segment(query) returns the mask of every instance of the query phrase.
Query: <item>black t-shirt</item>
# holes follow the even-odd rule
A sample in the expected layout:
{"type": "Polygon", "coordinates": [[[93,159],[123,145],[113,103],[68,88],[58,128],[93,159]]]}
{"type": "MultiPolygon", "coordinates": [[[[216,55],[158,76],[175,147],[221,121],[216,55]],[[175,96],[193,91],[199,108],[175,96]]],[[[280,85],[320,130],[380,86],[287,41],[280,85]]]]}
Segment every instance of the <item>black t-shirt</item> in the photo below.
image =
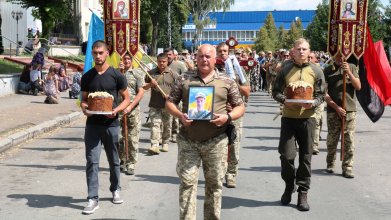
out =
{"type": "Polygon", "coordinates": [[[26,84],[30,82],[30,71],[26,70],[28,71],[26,71],[23,73],[22,74],[20,78],[20,81],[26,83],[26,84]]]}
{"type": "MultiPolygon", "coordinates": [[[[93,68],[84,74],[81,80],[81,91],[90,93],[97,92],[106,92],[110,94],[114,97],[113,105],[113,109],[118,106],[118,94],[119,90],[122,90],[127,88],[126,80],[123,74],[117,70],[111,67],[110,67],[101,75],[99,75],[95,68],[93,68]]],[[[87,118],[87,124],[101,125],[113,127],[116,126],[120,126],[118,119],[118,115],[114,118],[109,118],[104,115],[94,115],[87,118]]]]}

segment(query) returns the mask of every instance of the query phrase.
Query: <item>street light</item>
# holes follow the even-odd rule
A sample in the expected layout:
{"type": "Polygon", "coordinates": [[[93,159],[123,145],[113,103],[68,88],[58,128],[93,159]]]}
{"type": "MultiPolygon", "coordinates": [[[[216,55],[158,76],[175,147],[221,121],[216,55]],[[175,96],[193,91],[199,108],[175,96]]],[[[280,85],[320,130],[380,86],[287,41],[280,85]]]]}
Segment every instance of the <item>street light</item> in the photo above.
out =
{"type": "Polygon", "coordinates": [[[10,13],[12,14],[12,18],[15,19],[16,19],[17,23],[17,45],[16,56],[19,56],[19,49],[18,34],[18,21],[22,18],[23,14],[23,12],[21,11],[17,12],[13,11],[10,13]]]}

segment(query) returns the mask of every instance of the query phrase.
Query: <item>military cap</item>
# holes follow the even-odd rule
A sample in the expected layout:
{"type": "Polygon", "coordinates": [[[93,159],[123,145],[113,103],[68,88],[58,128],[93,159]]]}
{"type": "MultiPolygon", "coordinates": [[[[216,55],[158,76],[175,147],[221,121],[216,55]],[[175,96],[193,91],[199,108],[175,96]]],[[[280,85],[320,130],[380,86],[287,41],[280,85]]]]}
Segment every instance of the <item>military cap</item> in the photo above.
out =
{"type": "Polygon", "coordinates": [[[236,48],[235,53],[242,53],[242,50],[241,49],[237,49],[236,48]]]}
{"type": "Polygon", "coordinates": [[[206,98],[205,94],[201,92],[197,93],[195,97],[196,99],[199,98],[206,98]]]}
{"type": "Polygon", "coordinates": [[[280,54],[282,52],[284,52],[284,49],[279,49],[280,54]]]}
{"type": "Polygon", "coordinates": [[[272,54],[272,51],[267,51],[267,54],[270,54],[268,53],[272,54]]]}
{"type": "Polygon", "coordinates": [[[181,53],[183,54],[187,54],[188,52],[187,48],[186,50],[185,48],[184,51],[183,49],[181,53]]]}

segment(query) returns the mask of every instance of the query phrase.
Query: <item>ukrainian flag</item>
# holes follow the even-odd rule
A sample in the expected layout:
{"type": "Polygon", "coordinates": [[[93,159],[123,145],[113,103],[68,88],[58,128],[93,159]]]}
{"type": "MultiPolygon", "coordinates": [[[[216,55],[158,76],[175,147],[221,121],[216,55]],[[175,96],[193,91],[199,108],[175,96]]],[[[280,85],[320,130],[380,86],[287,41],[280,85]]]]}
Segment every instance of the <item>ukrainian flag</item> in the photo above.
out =
{"type": "MultiPolygon", "coordinates": [[[[104,24],[102,20],[93,12],[92,11],[92,16],[91,18],[89,30],[87,47],[85,61],[84,66],[84,70],[83,74],[84,74],[94,67],[93,63],[92,50],[92,45],[95,41],[100,40],[104,41],[104,24]]],[[[80,91],[79,97],[77,101],[77,104],[80,108],[81,100],[81,93],[80,91]]]]}
{"type": "Polygon", "coordinates": [[[201,92],[205,94],[206,96],[206,103],[204,107],[205,110],[212,111],[213,103],[213,88],[209,87],[204,87],[206,88],[195,88],[190,90],[190,95],[189,104],[190,102],[189,108],[197,108],[195,97],[197,93],[201,92]]]}

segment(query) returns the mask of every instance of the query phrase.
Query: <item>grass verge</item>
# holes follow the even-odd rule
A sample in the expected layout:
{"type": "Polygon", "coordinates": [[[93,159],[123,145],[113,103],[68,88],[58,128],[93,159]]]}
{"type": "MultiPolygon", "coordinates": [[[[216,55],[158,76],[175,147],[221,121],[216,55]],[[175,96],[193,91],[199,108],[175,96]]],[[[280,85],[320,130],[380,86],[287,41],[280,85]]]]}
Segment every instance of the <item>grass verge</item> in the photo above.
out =
{"type": "Polygon", "coordinates": [[[23,69],[24,66],[9,62],[2,59],[0,59],[0,74],[17,73],[21,73],[23,69]]]}

